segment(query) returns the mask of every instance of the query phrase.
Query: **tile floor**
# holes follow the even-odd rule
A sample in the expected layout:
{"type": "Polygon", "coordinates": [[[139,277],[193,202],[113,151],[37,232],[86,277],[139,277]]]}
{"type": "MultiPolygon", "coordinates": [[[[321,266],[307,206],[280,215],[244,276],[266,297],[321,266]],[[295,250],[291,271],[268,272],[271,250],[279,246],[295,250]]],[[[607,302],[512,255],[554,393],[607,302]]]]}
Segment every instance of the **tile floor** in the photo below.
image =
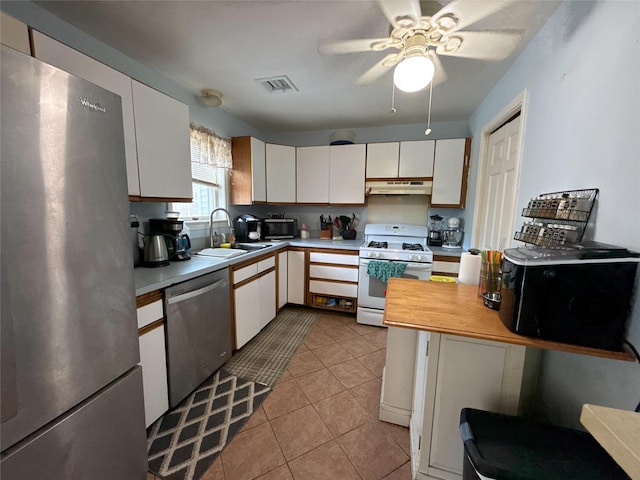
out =
{"type": "MultiPolygon", "coordinates": [[[[354,316],[320,312],[320,317],[299,348],[279,383],[241,430],[225,448],[201,480],[378,480],[409,480],[411,476],[409,460],[409,429],[378,420],[379,399],[386,349],[386,329],[356,324],[354,316]]],[[[146,480],[154,480],[154,476],[149,474],[146,480]]]]}

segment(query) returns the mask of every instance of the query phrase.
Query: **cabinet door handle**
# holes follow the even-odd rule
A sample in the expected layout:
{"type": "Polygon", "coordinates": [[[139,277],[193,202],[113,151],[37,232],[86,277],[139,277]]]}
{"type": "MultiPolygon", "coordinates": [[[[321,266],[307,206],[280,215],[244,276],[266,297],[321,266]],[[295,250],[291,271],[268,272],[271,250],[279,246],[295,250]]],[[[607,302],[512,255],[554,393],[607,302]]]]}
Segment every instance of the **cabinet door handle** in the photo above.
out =
{"type": "Polygon", "coordinates": [[[189,299],[194,298],[209,292],[217,288],[223,280],[218,280],[212,284],[193,291],[188,292],[180,295],[169,298],[166,302],[170,305],[184,301],[189,299]]]}

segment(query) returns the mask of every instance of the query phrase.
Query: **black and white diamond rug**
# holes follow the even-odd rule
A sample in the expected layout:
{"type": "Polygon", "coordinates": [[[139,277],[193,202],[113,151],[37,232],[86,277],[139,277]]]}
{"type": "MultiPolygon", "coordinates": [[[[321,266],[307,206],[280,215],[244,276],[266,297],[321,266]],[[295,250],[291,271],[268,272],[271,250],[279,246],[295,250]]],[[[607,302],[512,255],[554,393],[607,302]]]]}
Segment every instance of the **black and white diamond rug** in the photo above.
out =
{"type": "Polygon", "coordinates": [[[149,427],[147,439],[149,470],[158,476],[167,480],[196,480],[201,477],[221,452],[223,448],[240,429],[266,397],[271,390],[269,386],[243,379],[221,369],[213,375],[180,404],[149,427]]]}

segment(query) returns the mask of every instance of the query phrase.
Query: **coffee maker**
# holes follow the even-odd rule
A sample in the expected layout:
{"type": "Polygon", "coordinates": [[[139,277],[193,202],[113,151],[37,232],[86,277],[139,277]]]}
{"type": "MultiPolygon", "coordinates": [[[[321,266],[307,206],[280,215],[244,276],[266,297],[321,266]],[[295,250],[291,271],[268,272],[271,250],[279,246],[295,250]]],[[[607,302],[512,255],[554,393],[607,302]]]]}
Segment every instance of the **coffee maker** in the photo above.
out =
{"type": "Polygon", "coordinates": [[[183,221],[172,219],[149,219],[150,234],[162,234],[166,244],[168,254],[171,261],[184,261],[191,259],[190,251],[191,245],[189,236],[182,233],[183,229],[183,221]]]}
{"type": "Polygon", "coordinates": [[[237,242],[253,242],[261,240],[261,232],[262,220],[250,214],[244,214],[235,218],[233,222],[237,242]]]}

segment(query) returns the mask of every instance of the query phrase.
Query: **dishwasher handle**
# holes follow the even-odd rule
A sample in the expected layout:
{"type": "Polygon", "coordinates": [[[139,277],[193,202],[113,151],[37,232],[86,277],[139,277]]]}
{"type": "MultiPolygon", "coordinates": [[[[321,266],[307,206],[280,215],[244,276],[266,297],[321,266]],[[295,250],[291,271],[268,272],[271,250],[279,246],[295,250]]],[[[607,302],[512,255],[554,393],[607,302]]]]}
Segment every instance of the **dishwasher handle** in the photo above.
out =
{"type": "Polygon", "coordinates": [[[223,280],[224,279],[220,279],[211,284],[201,288],[182,294],[167,299],[167,304],[170,305],[174,304],[190,299],[200,296],[204,294],[212,291],[219,287],[223,280]]]}

